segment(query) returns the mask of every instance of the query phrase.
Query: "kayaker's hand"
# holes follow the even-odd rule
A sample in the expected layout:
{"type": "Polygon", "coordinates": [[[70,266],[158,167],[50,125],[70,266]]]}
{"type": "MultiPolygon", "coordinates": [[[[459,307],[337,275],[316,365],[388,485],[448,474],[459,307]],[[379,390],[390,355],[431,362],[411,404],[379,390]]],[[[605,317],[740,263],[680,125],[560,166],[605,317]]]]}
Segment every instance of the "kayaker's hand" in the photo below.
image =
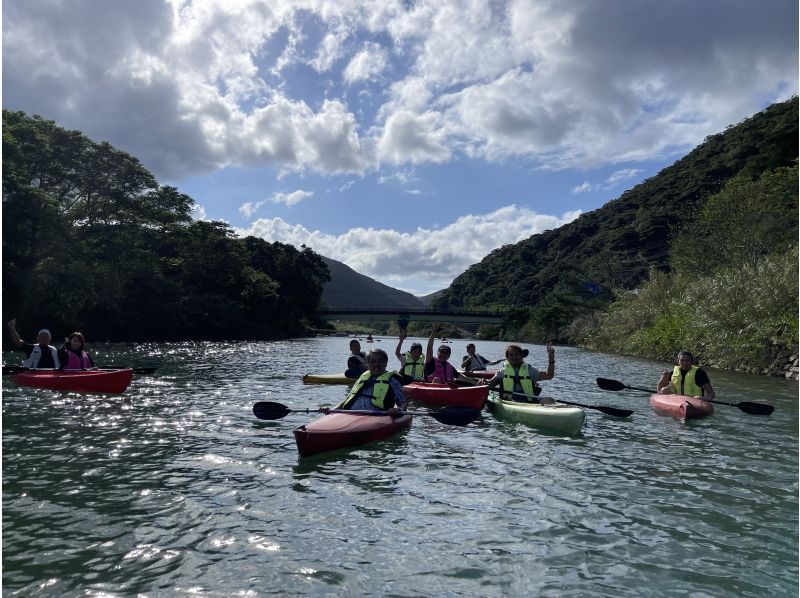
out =
{"type": "Polygon", "coordinates": [[[555,402],[554,398],[548,397],[539,397],[539,403],[542,404],[554,404],[555,402]]]}
{"type": "Polygon", "coordinates": [[[389,415],[393,417],[398,417],[402,415],[402,411],[400,408],[396,407],[392,407],[387,411],[388,415],[389,415]]]}
{"type": "Polygon", "coordinates": [[[330,407],[322,407],[320,410],[321,413],[326,414],[326,415],[330,413],[330,407]]]}

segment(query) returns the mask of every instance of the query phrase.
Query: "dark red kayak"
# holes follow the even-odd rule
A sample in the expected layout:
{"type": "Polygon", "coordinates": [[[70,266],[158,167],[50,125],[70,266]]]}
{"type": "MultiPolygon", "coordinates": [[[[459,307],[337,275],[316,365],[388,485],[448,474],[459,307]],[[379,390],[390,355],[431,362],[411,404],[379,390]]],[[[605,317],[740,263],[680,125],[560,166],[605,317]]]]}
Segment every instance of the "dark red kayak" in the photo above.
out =
{"type": "Polygon", "coordinates": [[[109,393],[121,393],[126,390],[132,379],[133,370],[129,368],[122,369],[62,371],[64,370],[32,370],[18,373],[11,376],[12,381],[19,385],[65,391],[109,393]]]}
{"type": "Polygon", "coordinates": [[[442,407],[453,406],[463,406],[479,410],[483,408],[487,401],[489,390],[488,386],[484,384],[476,386],[460,386],[453,384],[446,384],[419,382],[413,382],[403,386],[403,393],[406,399],[422,402],[432,406],[442,407]]]}
{"type": "Polygon", "coordinates": [[[653,409],[658,412],[681,420],[698,419],[712,415],[714,412],[714,407],[712,403],[686,396],[680,395],[671,395],[653,394],[650,399],[650,403],[653,409]]]}
{"type": "Polygon", "coordinates": [[[334,413],[324,416],[294,430],[294,435],[300,456],[305,457],[338,449],[362,445],[389,437],[411,427],[412,416],[407,414],[396,417],[381,414],[375,415],[362,412],[354,413],[334,413]]]}

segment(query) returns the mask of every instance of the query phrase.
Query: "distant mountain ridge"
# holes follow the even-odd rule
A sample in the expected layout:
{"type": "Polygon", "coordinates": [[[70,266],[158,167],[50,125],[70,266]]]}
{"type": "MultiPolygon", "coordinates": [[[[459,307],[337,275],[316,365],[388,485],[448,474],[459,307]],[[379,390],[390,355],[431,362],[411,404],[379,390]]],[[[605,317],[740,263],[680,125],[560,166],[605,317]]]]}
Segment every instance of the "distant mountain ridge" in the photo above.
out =
{"type": "Polygon", "coordinates": [[[345,264],[327,257],[321,256],[330,271],[331,280],[323,284],[322,301],[326,309],[359,309],[363,308],[384,309],[423,309],[427,307],[425,303],[410,293],[393,288],[357,272],[345,264]]]}

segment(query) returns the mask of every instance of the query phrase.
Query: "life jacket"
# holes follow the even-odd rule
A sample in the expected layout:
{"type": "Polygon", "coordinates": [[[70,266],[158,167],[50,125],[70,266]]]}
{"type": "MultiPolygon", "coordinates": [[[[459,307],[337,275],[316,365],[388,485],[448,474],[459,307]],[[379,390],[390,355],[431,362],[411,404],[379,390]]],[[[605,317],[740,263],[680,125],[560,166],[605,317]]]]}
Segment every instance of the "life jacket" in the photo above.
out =
{"type": "Polygon", "coordinates": [[[368,367],[368,365],[365,354],[363,352],[359,353],[352,353],[350,357],[351,358],[356,358],[356,359],[359,363],[359,365],[364,367],[368,367]]]}
{"type": "MultiPolygon", "coordinates": [[[[387,371],[376,378],[373,385],[371,401],[374,406],[382,410],[387,410],[395,406],[395,398],[393,393],[389,393],[390,387],[389,380],[393,377],[399,380],[397,372],[391,371],[387,371]]],[[[353,404],[360,394],[363,387],[371,377],[371,373],[367,371],[360,376],[355,383],[349,393],[346,399],[337,405],[335,409],[347,409],[353,404]]]]}
{"type": "Polygon", "coordinates": [[[424,377],[424,367],[425,361],[422,353],[415,361],[410,352],[406,352],[404,355],[405,361],[400,373],[405,376],[409,376],[416,380],[422,380],[424,377]]]}
{"type": "Polygon", "coordinates": [[[438,377],[441,382],[445,383],[454,380],[458,374],[455,368],[448,362],[444,362],[434,357],[433,359],[435,368],[433,373],[426,377],[425,380],[429,382],[438,377]]]}
{"type": "MultiPolygon", "coordinates": [[[[37,368],[42,355],[41,345],[36,344],[28,358],[22,362],[23,367],[32,368],[37,368]]],[[[53,347],[48,345],[47,347],[50,351],[52,356],[54,367],[56,369],[60,368],[60,362],[58,358],[57,350],[53,347]]]]}
{"type": "Polygon", "coordinates": [[[685,396],[703,396],[705,390],[696,384],[695,379],[696,372],[700,369],[698,366],[692,366],[690,370],[683,376],[679,365],[675,366],[673,372],[671,379],[671,383],[677,394],[685,396]]]}
{"type": "Polygon", "coordinates": [[[89,357],[85,351],[81,351],[79,354],[69,349],[66,350],[67,360],[68,360],[64,367],[65,370],[75,370],[88,369],[91,367],[89,357]]]}
{"type": "Polygon", "coordinates": [[[516,400],[514,395],[515,381],[518,381],[527,397],[520,397],[516,395],[520,399],[525,399],[529,401],[533,401],[533,397],[539,394],[535,392],[536,387],[535,380],[532,376],[533,373],[528,363],[523,362],[520,366],[517,372],[514,368],[507,360],[504,364],[504,369],[502,382],[503,388],[503,400],[516,400]]]}

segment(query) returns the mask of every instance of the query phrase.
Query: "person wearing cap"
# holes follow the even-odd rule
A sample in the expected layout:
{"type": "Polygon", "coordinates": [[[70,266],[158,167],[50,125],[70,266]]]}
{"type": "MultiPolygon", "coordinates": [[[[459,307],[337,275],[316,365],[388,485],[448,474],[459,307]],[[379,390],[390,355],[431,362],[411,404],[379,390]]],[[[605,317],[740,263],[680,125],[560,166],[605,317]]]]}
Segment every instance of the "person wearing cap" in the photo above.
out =
{"type": "Polygon", "coordinates": [[[486,370],[486,365],[494,365],[502,362],[503,360],[490,361],[481,355],[476,353],[476,348],[474,343],[469,343],[466,348],[468,354],[463,357],[461,366],[466,372],[475,371],[479,371],[486,370]]]}
{"type": "Polygon", "coordinates": [[[405,353],[401,353],[401,348],[406,336],[405,331],[401,331],[395,353],[401,365],[400,373],[403,377],[418,381],[424,379],[424,374],[425,360],[422,355],[422,345],[419,343],[412,343],[409,351],[405,353]]]}
{"type": "MultiPolygon", "coordinates": [[[[385,412],[389,415],[396,416],[401,414],[406,405],[406,400],[403,394],[400,375],[393,371],[387,371],[388,355],[383,349],[373,349],[367,354],[368,370],[360,375],[345,399],[332,408],[338,410],[362,410],[380,412],[385,412]]],[[[330,412],[331,408],[324,407],[321,411],[326,414],[330,412]]]]}
{"type": "Polygon", "coordinates": [[[677,358],[678,364],[671,370],[663,370],[661,379],[657,382],[657,393],[662,394],[678,394],[712,402],[715,397],[715,392],[707,373],[701,368],[694,364],[694,357],[692,353],[684,350],[679,353],[677,358]]]}
{"type": "Polygon", "coordinates": [[[551,380],[554,376],[555,351],[550,341],[548,341],[546,347],[548,358],[548,365],[546,371],[541,371],[524,362],[524,358],[529,352],[514,344],[509,345],[506,350],[506,363],[488,383],[490,389],[499,387],[502,400],[512,400],[518,402],[526,402],[546,404],[550,404],[555,401],[549,397],[537,398],[539,388],[537,382],[543,380],[551,380]]]}
{"type": "Polygon", "coordinates": [[[439,346],[436,357],[433,356],[433,344],[436,332],[438,327],[438,323],[434,322],[427,346],[424,373],[426,382],[447,383],[458,381],[470,385],[476,385],[477,382],[458,373],[454,366],[448,362],[451,352],[451,348],[443,344],[439,346]]]}
{"type": "Polygon", "coordinates": [[[59,369],[61,366],[56,348],[50,345],[51,337],[50,331],[44,327],[38,332],[36,344],[29,343],[22,341],[16,329],[16,320],[13,319],[8,322],[8,326],[14,345],[25,352],[27,357],[22,363],[22,367],[42,369],[59,369]]]}

